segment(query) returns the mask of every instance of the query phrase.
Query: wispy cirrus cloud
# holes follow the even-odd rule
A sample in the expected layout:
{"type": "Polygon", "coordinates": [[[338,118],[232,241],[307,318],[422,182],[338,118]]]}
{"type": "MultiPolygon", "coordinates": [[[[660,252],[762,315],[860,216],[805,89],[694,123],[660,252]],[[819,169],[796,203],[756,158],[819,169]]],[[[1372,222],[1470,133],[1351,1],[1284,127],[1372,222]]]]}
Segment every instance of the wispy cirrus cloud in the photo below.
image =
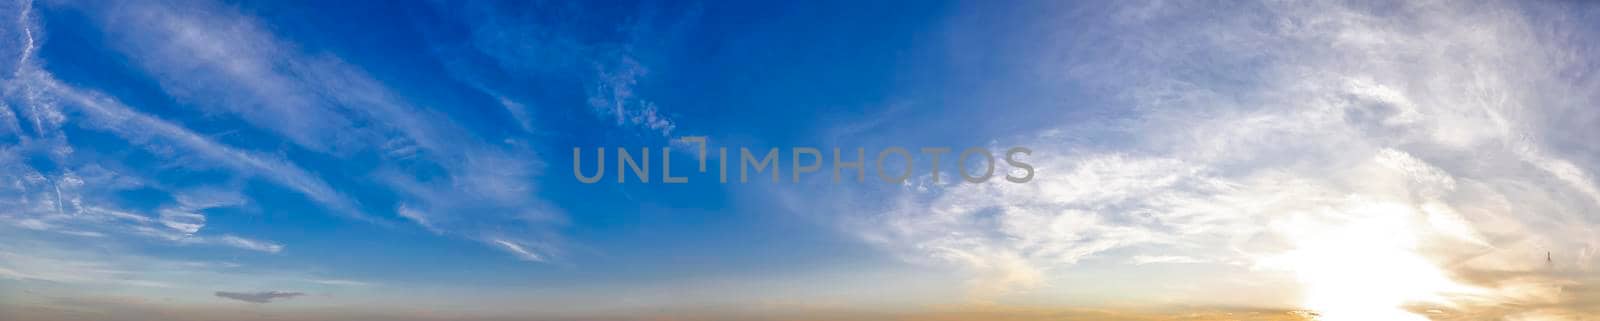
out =
{"type": "Polygon", "coordinates": [[[278,253],[283,250],[283,246],[279,244],[264,241],[245,238],[232,235],[224,235],[217,240],[219,243],[243,249],[269,253],[278,253]]]}
{"type": "MultiPolygon", "coordinates": [[[[11,300],[6,304],[18,304],[35,307],[52,306],[47,300],[54,298],[82,299],[101,296],[126,298],[142,302],[151,301],[137,298],[158,295],[188,299],[202,299],[214,289],[249,289],[265,284],[287,287],[302,287],[331,295],[362,292],[364,288],[379,286],[379,283],[335,278],[279,268],[264,269],[236,262],[196,260],[174,258],[168,253],[144,254],[134,250],[136,246],[112,240],[84,247],[79,243],[67,243],[42,235],[8,234],[7,242],[0,245],[0,281],[19,289],[17,300],[11,300]],[[90,288],[96,289],[94,294],[86,294],[71,289],[90,288]]],[[[268,292],[249,292],[237,291],[232,293],[244,298],[268,292]]],[[[68,307],[92,308],[105,307],[97,304],[69,304],[68,307]]],[[[281,295],[268,301],[291,298],[281,295]]],[[[16,232],[1,226],[7,233],[16,232]]]]}
{"type": "Polygon", "coordinates": [[[647,75],[648,70],[643,66],[627,50],[617,54],[615,62],[595,63],[597,78],[590,86],[590,94],[588,100],[590,106],[603,114],[613,117],[617,126],[636,126],[659,132],[663,136],[670,137],[672,131],[676,126],[658,107],[654,102],[639,98],[635,92],[635,88],[641,79],[647,75]]]}
{"type": "MultiPolygon", "coordinates": [[[[186,127],[187,123],[144,112],[104,93],[63,84],[41,66],[26,60],[32,53],[31,37],[8,87],[11,105],[24,106],[24,117],[39,120],[35,128],[41,138],[20,153],[51,150],[72,161],[62,128],[63,124],[111,133],[165,161],[205,170],[223,169],[239,177],[259,178],[289,188],[331,212],[372,222],[387,223],[387,215],[373,216],[371,208],[394,208],[396,217],[409,220],[433,232],[478,240],[500,249],[495,240],[512,241],[546,258],[555,255],[558,240],[546,230],[562,216],[534,195],[533,177],[543,167],[529,145],[513,140],[487,139],[451,120],[447,113],[415,106],[387,88],[366,71],[331,54],[307,48],[274,35],[262,21],[220,4],[194,3],[179,9],[175,4],[131,4],[112,9],[68,3],[55,4],[85,13],[110,35],[108,43],[159,84],[161,90],[193,114],[236,118],[271,137],[292,143],[295,149],[344,160],[377,158],[378,162],[350,162],[354,174],[307,171],[282,151],[272,154],[220,142],[186,127]],[[401,198],[372,205],[349,195],[330,182],[358,181],[386,187],[401,198]]],[[[273,253],[281,250],[281,245],[235,237],[187,237],[204,229],[205,216],[202,203],[238,201],[219,199],[195,199],[191,192],[172,206],[155,211],[152,219],[177,235],[145,227],[144,233],[273,253]]],[[[25,35],[42,32],[25,11],[20,22],[25,35]]],[[[38,187],[56,189],[47,172],[38,187]]],[[[526,253],[505,249],[514,256],[526,257],[526,253]]],[[[52,204],[28,203],[42,209],[52,204]]]]}
{"type": "Polygon", "coordinates": [[[290,188],[313,200],[325,205],[337,212],[360,217],[355,201],[339,192],[315,175],[281,158],[251,152],[224,145],[172,123],[141,113],[104,95],[84,91],[61,84],[43,71],[30,72],[27,85],[54,95],[68,107],[84,118],[79,124],[113,133],[144,148],[159,149],[175,146],[184,148],[209,162],[196,166],[223,166],[245,175],[256,174],[262,178],[290,188]]]}
{"type": "Polygon", "coordinates": [[[169,283],[139,278],[135,272],[122,269],[117,265],[97,261],[32,255],[21,253],[11,252],[6,249],[0,249],[0,258],[5,258],[0,264],[0,278],[19,280],[30,280],[65,283],[79,283],[125,285],[148,287],[173,287],[169,283]]]}
{"type": "Polygon", "coordinates": [[[335,208],[351,209],[354,203],[304,170],[273,157],[237,150],[171,123],[137,111],[108,96],[64,84],[31,59],[39,42],[34,39],[43,34],[32,16],[31,3],[23,2],[12,30],[20,30],[24,40],[4,85],[9,112],[20,114],[31,120],[28,132],[16,131],[17,144],[4,148],[11,157],[0,157],[0,175],[7,183],[0,191],[0,203],[9,204],[9,209],[0,213],[18,227],[86,237],[104,237],[110,235],[141,235],[186,244],[219,244],[272,253],[282,250],[282,245],[230,235],[218,237],[195,236],[206,224],[205,210],[244,204],[249,201],[237,192],[207,187],[170,188],[153,184],[140,175],[126,172],[119,162],[78,155],[65,138],[68,125],[108,132],[126,140],[130,145],[156,154],[169,153],[171,148],[182,148],[189,157],[206,160],[203,164],[181,163],[201,169],[216,167],[232,169],[243,175],[258,175],[335,208]],[[176,201],[169,206],[146,214],[118,209],[121,204],[107,199],[116,193],[141,188],[166,188],[176,201]],[[44,153],[56,168],[53,172],[38,170],[18,156],[44,153]]]}
{"type": "Polygon", "coordinates": [[[334,279],[314,279],[309,282],[325,285],[340,286],[355,286],[359,287],[370,286],[374,286],[375,284],[368,282],[350,280],[334,279]]]}
{"type": "MultiPolygon", "coordinates": [[[[841,201],[822,211],[864,214],[845,218],[847,229],[910,260],[950,264],[971,270],[977,297],[987,300],[1051,288],[1055,277],[1096,259],[1125,264],[1184,262],[1230,266],[1231,273],[1260,277],[1285,275],[1299,282],[1302,304],[1323,311],[1325,319],[1423,319],[1411,309],[1437,311],[1428,318],[1504,317],[1555,318],[1585,313],[1593,293],[1560,291],[1551,283],[1588,284],[1597,262],[1593,212],[1600,211],[1595,174],[1600,154],[1573,144],[1573,135],[1593,138],[1600,115],[1592,109],[1600,83],[1593,79],[1594,39],[1573,16],[1593,15],[1595,7],[1570,4],[1523,5],[1494,3],[1419,2],[1380,8],[1340,2],[1235,3],[1234,15],[1214,15],[1204,5],[1154,2],[1097,8],[1105,19],[1061,20],[1044,13],[1014,27],[1058,31],[993,40],[988,32],[954,33],[952,42],[1010,43],[1034,49],[1020,81],[1047,88],[1085,88],[1110,104],[1085,106],[1105,112],[1063,112],[1058,124],[1034,133],[1000,133],[1014,144],[1032,147],[1037,176],[1031,184],[913,185],[862,197],[855,191],[824,194],[841,201]],[[1399,289],[1394,295],[1372,296],[1357,287],[1399,289]],[[1545,253],[1564,253],[1547,265],[1545,253]],[[1488,271],[1503,277],[1470,278],[1488,271]]],[[[1038,95],[1042,103],[1066,98],[1008,87],[992,89],[1001,95],[1038,95]]],[[[1015,111],[1049,116],[1065,106],[1018,106],[1015,111]]]]}
{"type": "Polygon", "coordinates": [[[515,254],[521,259],[528,261],[545,261],[546,259],[538,253],[532,251],[524,245],[510,240],[502,239],[495,239],[491,242],[515,254]]]}
{"type": "Polygon", "coordinates": [[[595,13],[592,8],[573,4],[531,4],[542,8],[538,11],[561,14],[529,20],[521,13],[501,11],[494,4],[470,4],[463,6],[464,18],[472,22],[469,44],[435,44],[446,50],[442,60],[456,62],[450,65],[455,76],[494,97],[527,129],[531,115],[522,102],[480,79],[489,74],[470,67],[462,56],[483,56],[492,61],[505,77],[554,77],[579,83],[589,109],[595,114],[623,128],[633,128],[669,137],[677,127],[670,114],[641,92],[641,84],[647,80],[650,72],[645,53],[678,36],[684,26],[698,18],[698,9],[692,8],[675,17],[656,10],[641,9],[632,13],[631,22],[616,27],[616,31],[601,37],[582,37],[573,32],[595,13]]]}

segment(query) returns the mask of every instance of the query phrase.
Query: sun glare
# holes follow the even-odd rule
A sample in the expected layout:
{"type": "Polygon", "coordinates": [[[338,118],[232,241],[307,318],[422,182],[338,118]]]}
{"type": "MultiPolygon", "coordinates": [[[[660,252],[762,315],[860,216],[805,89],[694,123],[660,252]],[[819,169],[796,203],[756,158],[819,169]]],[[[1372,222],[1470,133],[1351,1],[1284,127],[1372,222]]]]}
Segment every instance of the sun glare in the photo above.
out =
{"type": "Polygon", "coordinates": [[[1468,288],[1453,281],[1438,267],[1417,253],[1418,230],[1410,221],[1418,215],[1408,207],[1396,204],[1366,204],[1348,208],[1328,209],[1296,216],[1296,221],[1281,228],[1292,238],[1295,249],[1273,260],[1282,267],[1292,270],[1303,287],[1303,306],[1318,314],[1321,321],[1427,321],[1427,317],[1404,309],[1405,305],[1419,303],[1448,304],[1439,296],[1444,293],[1465,292],[1468,288]]]}

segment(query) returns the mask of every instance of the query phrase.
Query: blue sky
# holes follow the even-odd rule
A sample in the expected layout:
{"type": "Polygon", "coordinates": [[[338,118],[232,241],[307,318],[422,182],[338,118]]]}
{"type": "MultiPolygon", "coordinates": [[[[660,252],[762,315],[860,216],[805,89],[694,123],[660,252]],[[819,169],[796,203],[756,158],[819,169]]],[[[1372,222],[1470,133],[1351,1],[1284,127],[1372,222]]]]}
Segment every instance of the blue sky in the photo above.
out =
{"type": "MultiPolygon", "coordinates": [[[[285,319],[573,319],[1110,319],[1303,317],[1313,312],[1328,320],[1570,319],[1594,313],[1600,203],[1596,60],[1600,7],[1584,3],[1440,2],[1393,3],[1301,2],[718,2],[105,2],[7,0],[0,8],[0,80],[0,312],[26,320],[285,319]],[[828,166],[791,184],[787,154],[794,147],[879,150],[890,147],[1030,148],[1035,181],[960,183],[947,157],[932,177],[934,159],[919,153],[907,183],[829,183],[828,166]],[[573,148],[673,148],[673,173],[690,173],[687,184],[582,183],[571,175],[573,148]],[[785,182],[718,183],[714,174],[700,173],[684,137],[707,137],[711,148],[779,148],[785,182]]],[[[1001,163],[1000,176],[1021,170],[1001,163]]]]}

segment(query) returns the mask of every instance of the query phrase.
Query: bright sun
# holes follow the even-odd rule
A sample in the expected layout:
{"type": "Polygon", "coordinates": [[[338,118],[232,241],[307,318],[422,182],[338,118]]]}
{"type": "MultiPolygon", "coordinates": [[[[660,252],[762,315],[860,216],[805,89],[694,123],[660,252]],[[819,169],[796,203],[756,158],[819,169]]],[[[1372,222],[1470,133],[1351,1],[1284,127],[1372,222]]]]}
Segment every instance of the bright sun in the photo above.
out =
{"type": "Polygon", "coordinates": [[[1356,206],[1322,209],[1312,213],[1297,213],[1291,223],[1280,227],[1290,238],[1296,249],[1281,256],[1270,259],[1273,265],[1292,270],[1304,287],[1303,306],[1318,313],[1322,321],[1426,321],[1426,317],[1404,309],[1406,304],[1421,303],[1449,304],[1439,298],[1442,293],[1463,292],[1469,289],[1448,278],[1442,270],[1417,253],[1418,231],[1412,222],[1417,213],[1405,205],[1368,203],[1356,206]]]}

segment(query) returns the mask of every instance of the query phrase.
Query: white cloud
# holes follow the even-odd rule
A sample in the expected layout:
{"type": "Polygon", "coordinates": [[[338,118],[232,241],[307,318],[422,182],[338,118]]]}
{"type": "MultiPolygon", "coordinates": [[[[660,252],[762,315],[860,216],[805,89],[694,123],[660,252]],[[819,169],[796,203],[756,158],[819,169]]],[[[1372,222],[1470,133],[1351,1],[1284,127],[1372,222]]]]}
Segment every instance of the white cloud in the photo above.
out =
{"type": "Polygon", "coordinates": [[[482,239],[491,231],[506,229],[541,229],[545,218],[558,216],[533,195],[533,176],[543,166],[526,145],[481,142],[475,134],[451,121],[449,115],[411,105],[359,67],[330,55],[305,49],[273,35],[255,19],[219,6],[202,6],[204,10],[180,10],[162,5],[145,5],[127,14],[107,10],[106,28],[145,40],[176,39],[183,41],[133,41],[122,46],[151,73],[165,75],[169,93],[180,97],[189,90],[226,100],[202,103],[208,109],[235,114],[313,149],[320,149],[314,141],[349,143],[333,149],[335,155],[377,147],[389,158],[372,170],[375,177],[408,200],[397,206],[396,214],[432,232],[482,239]],[[195,50],[210,54],[173,60],[171,52],[195,50]],[[264,105],[269,109],[228,103],[234,99],[264,105]],[[219,85],[188,88],[207,79],[218,79],[219,85]],[[437,166],[445,175],[415,170],[437,166]],[[358,128],[347,128],[346,123],[368,124],[358,128]],[[307,122],[307,117],[327,122],[307,122]],[[469,212],[489,215],[463,216],[469,212]]]}
{"type": "Polygon", "coordinates": [[[191,235],[197,232],[205,225],[206,219],[204,215],[176,210],[169,209],[160,211],[160,223],[165,226],[186,235],[191,235]]]}
{"type": "Polygon", "coordinates": [[[35,85],[48,89],[82,113],[85,118],[83,124],[114,133],[132,142],[154,149],[159,148],[182,147],[208,160],[244,174],[253,174],[295,190],[310,199],[323,204],[337,212],[359,217],[355,202],[336,190],[314,175],[282,159],[241,150],[221,144],[169,122],[137,112],[107,97],[92,93],[86,93],[59,83],[43,72],[35,75],[35,85]]]}
{"type": "MultiPolygon", "coordinates": [[[[678,125],[662,108],[639,92],[641,82],[647,79],[650,70],[641,59],[641,52],[655,44],[676,37],[677,30],[672,25],[665,28],[651,23],[660,18],[657,12],[648,10],[639,13],[639,18],[630,23],[617,26],[618,33],[606,40],[575,37],[568,29],[587,23],[586,16],[580,12],[557,19],[527,22],[510,19],[492,5],[468,4],[464,10],[464,19],[474,22],[471,48],[493,59],[497,67],[524,76],[545,76],[556,71],[563,80],[573,78],[582,83],[589,108],[598,116],[611,121],[618,127],[641,129],[669,139],[678,125]]],[[[523,105],[476,79],[465,64],[454,64],[451,71],[457,78],[472,84],[488,95],[497,98],[511,115],[528,129],[530,116],[523,105]]],[[[673,20],[682,26],[682,20],[694,20],[698,14],[692,11],[673,20]]],[[[552,10],[570,10],[574,8],[541,8],[552,10]]],[[[455,63],[456,57],[445,57],[455,63]]]]}
{"type": "MultiPolygon", "coordinates": [[[[450,120],[449,115],[411,105],[364,70],[337,57],[278,38],[260,21],[221,4],[191,3],[182,8],[169,4],[150,3],[104,8],[64,2],[64,9],[80,10],[112,36],[111,47],[125,53],[131,64],[155,78],[165,93],[206,117],[233,117],[302,148],[341,160],[375,151],[382,159],[361,173],[317,173],[306,170],[284,155],[276,155],[229,145],[185,127],[185,123],[148,114],[109,95],[63,83],[29,59],[33,50],[31,38],[6,85],[7,103],[18,107],[40,133],[32,144],[45,145],[69,162],[91,162],[79,159],[59,128],[63,123],[112,134],[171,164],[203,170],[223,169],[241,177],[257,177],[291,189],[334,213],[381,223],[388,221],[363,213],[363,204],[328,183],[330,175],[345,175],[357,179],[375,178],[406,201],[396,214],[438,234],[454,235],[487,242],[490,233],[512,232],[539,236],[561,216],[534,196],[533,177],[543,167],[530,147],[511,140],[488,142],[450,120]]],[[[203,229],[203,209],[249,204],[236,185],[226,188],[158,187],[173,194],[177,203],[164,208],[160,222],[178,236],[140,225],[128,228],[138,233],[177,241],[203,229]]],[[[54,206],[57,213],[80,212],[81,205],[115,209],[117,204],[83,204],[80,195],[106,195],[100,187],[87,194],[74,190],[85,184],[102,187],[107,181],[75,181],[69,176],[37,173],[29,168],[16,175],[48,176],[43,183],[22,184],[28,201],[8,200],[32,207],[54,206]],[[54,196],[41,193],[43,188],[63,190],[54,196]]],[[[27,36],[37,33],[40,26],[24,13],[19,25],[27,36]]]]}
{"type": "Polygon", "coordinates": [[[270,36],[256,20],[241,17],[213,4],[189,3],[196,10],[182,10],[162,4],[147,3],[123,6],[110,10],[93,9],[91,14],[102,15],[107,31],[118,36],[110,44],[129,53],[131,62],[147,71],[158,80],[168,94],[185,102],[212,107],[235,114],[252,125],[269,130],[307,148],[326,151],[342,149],[376,137],[355,133],[356,125],[349,111],[324,108],[324,99],[359,93],[348,92],[363,89],[356,83],[337,78],[327,79],[327,83],[315,83],[322,77],[338,77],[343,64],[335,59],[288,59],[294,48],[270,36]]]}
{"type": "Polygon", "coordinates": [[[642,65],[628,51],[622,51],[615,62],[595,63],[599,79],[590,85],[589,105],[603,114],[614,118],[617,126],[629,125],[641,127],[659,132],[665,137],[671,137],[671,131],[675,128],[675,124],[662,115],[653,102],[637,98],[634,90],[640,80],[649,71],[642,65]]]}
{"type": "Polygon", "coordinates": [[[396,215],[408,219],[430,231],[436,234],[442,233],[442,231],[432,224],[426,213],[420,211],[404,204],[402,204],[396,208],[396,215]]]}
{"type": "Polygon", "coordinates": [[[224,235],[217,239],[216,242],[226,245],[243,249],[276,254],[283,250],[283,245],[265,241],[249,239],[232,235],[224,235]]]}
{"type": "Polygon", "coordinates": [[[516,101],[504,96],[498,95],[494,96],[506,110],[516,120],[518,125],[525,131],[530,132],[534,131],[533,121],[530,108],[524,104],[516,101]]]}
{"type": "MultiPolygon", "coordinates": [[[[1330,308],[1344,311],[1371,309],[1412,317],[1394,301],[1450,306],[1463,315],[1511,304],[1546,302],[1571,309],[1591,294],[1557,293],[1512,279],[1432,278],[1505,271],[1557,277],[1542,268],[1544,251],[1567,254],[1564,264],[1579,269],[1572,283],[1594,278],[1596,239],[1600,234],[1590,213],[1600,211],[1592,165],[1600,158],[1589,149],[1560,145],[1567,135],[1587,135],[1600,126],[1600,114],[1592,109],[1600,82],[1571,74],[1594,68],[1593,49],[1571,34],[1575,20],[1531,18],[1564,9],[1491,3],[1471,8],[1455,2],[1404,3],[1385,10],[1341,3],[1271,2],[1228,9],[1173,6],[1111,7],[1108,20],[1073,21],[1070,27],[1050,18],[1021,24],[1057,32],[1007,36],[1031,49],[1024,80],[1046,88],[1094,88],[1095,97],[1112,101],[1100,112],[1059,112],[1069,106],[1023,106],[1014,111],[1037,115],[1068,115],[1058,127],[1031,134],[1006,133],[1005,144],[1032,147],[1037,179],[1027,184],[915,185],[885,193],[838,192],[807,196],[838,201],[823,211],[849,213],[847,227],[870,241],[916,262],[940,262],[971,269],[979,297],[1050,286],[1053,275],[1071,274],[1075,265],[1104,256],[1126,264],[1165,262],[1213,262],[1246,267],[1250,277],[1296,272],[1311,297],[1348,296],[1347,287],[1378,286],[1407,289],[1413,295],[1352,301],[1370,306],[1330,308]],[[1313,257],[1347,259],[1329,263],[1365,262],[1374,277],[1358,279],[1335,267],[1284,263],[1297,252],[1313,257]],[[1525,301],[1534,292],[1553,301],[1525,301]],[[1439,296],[1468,293],[1475,299],[1439,296]],[[1234,14],[1215,16],[1209,10],[1226,10],[1234,14]],[[1126,144],[1094,144],[1098,138],[1126,144]]],[[[955,43],[1003,43],[983,35],[955,43]]]]}
{"type": "Polygon", "coordinates": [[[1154,256],[1139,255],[1131,257],[1130,262],[1136,265],[1157,264],[1181,264],[1204,263],[1204,260],[1186,256],[1174,255],[1154,256]]]}
{"type": "Polygon", "coordinates": [[[503,239],[492,239],[491,242],[514,254],[519,258],[523,260],[530,261],[541,262],[546,260],[546,258],[538,253],[532,251],[523,244],[511,240],[503,239]]]}

